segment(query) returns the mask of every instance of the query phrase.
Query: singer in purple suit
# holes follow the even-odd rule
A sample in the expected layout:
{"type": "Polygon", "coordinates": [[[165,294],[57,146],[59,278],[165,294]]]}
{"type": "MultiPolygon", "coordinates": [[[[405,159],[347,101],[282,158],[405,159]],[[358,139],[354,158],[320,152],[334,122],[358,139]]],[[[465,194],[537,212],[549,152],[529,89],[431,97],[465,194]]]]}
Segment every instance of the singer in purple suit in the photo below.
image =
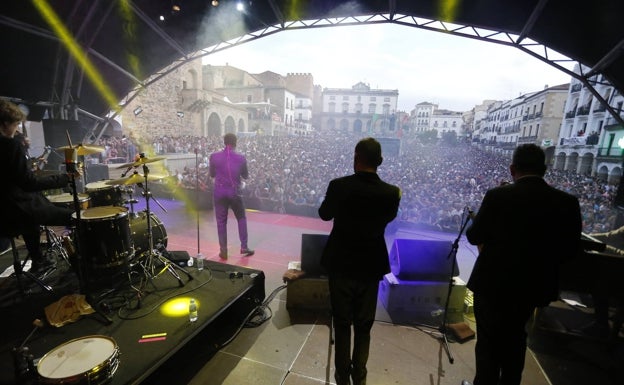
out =
{"type": "Polygon", "coordinates": [[[248,171],[246,157],[236,152],[237,136],[228,132],[224,137],[224,149],[210,155],[209,164],[210,177],[214,178],[213,199],[220,248],[219,257],[226,260],[228,256],[227,239],[227,227],[228,213],[231,208],[237,220],[240,243],[240,255],[251,256],[255,251],[248,248],[248,238],[247,223],[242,195],[241,179],[248,179],[248,171]]]}
{"type": "Polygon", "coordinates": [[[70,181],[67,174],[52,175],[44,177],[37,177],[32,171],[28,161],[24,143],[15,137],[20,124],[27,119],[25,115],[15,104],[0,99],[0,162],[3,166],[0,171],[0,178],[5,184],[0,191],[0,198],[3,203],[3,218],[0,224],[0,232],[7,236],[22,235],[32,262],[31,272],[38,275],[45,273],[53,267],[55,262],[52,258],[48,259],[42,254],[40,246],[40,225],[70,225],[72,221],[71,216],[74,210],[56,206],[43,196],[42,190],[66,187],[70,181]]]}

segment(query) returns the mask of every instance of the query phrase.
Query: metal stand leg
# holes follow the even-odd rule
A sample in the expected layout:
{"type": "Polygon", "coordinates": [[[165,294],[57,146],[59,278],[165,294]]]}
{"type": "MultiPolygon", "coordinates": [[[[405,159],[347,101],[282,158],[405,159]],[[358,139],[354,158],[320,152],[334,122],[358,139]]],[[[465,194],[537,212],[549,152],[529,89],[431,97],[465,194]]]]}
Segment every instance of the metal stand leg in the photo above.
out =
{"type": "Polygon", "coordinates": [[[19,254],[16,247],[14,238],[10,236],[11,248],[12,246],[13,259],[14,273],[18,282],[19,289],[22,294],[25,294],[23,283],[21,279],[22,275],[26,277],[41,287],[41,288],[50,293],[54,293],[52,287],[46,284],[40,279],[30,272],[28,271],[24,271],[21,261],[19,259],[19,254]]]}

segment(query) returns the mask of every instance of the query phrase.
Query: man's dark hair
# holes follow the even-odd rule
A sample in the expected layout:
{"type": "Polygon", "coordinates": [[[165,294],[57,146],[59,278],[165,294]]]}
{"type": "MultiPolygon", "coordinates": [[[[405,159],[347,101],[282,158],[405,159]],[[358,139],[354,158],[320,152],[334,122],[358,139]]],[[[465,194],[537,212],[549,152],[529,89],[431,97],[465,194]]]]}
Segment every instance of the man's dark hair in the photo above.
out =
{"type": "Polygon", "coordinates": [[[380,165],[383,161],[380,143],[375,139],[371,137],[362,139],[358,142],[355,148],[355,152],[361,161],[368,166],[372,167],[376,167],[380,165]]]}
{"type": "Polygon", "coordinates": [[[231,133],[226,133],[228,134],[225,134],[223,139],[225,145],[236,146],[237,142],[237,138],[235,134],[231,133]]]}
{"type": "Polygon", "coordinates": [[[545,152],[538,146],[534,144],[524,144],[517,147],[513,153],[512,164],[516,170],[522,173],[544,176],[546,169],[545,152]]]}

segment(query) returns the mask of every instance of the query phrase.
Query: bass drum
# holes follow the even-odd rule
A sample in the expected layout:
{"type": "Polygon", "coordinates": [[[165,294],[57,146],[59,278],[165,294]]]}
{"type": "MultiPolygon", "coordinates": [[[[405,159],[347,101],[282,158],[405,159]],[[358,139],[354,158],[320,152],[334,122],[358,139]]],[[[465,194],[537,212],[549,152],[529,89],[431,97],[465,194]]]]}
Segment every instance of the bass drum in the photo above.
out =
{"type": "Polygon", "coordinates": [[[37,372],[39,376],[39,384],[73,384],[96,385],[105,384],[111,381],[118,367],[120,354],[118,346],[112,338],[101,335],[96,335],[74,339],[58,346],[43,356],[37,363],[37,372]]]}
{"type": "MultiPolygon", "coordinates": [[[[139,257],[149,250],[149,238],[147,224],[147,215],[145,211],[140,211],[136,217],[132,217],[130,223],[131,235],[134,245],[135,256],[139,257]]],[[[154,249],[166,248],[167,244],[167,233],[163,223],[157,217],[154,213],[150,213],[150,220],[151,223],[154,249]]]]}

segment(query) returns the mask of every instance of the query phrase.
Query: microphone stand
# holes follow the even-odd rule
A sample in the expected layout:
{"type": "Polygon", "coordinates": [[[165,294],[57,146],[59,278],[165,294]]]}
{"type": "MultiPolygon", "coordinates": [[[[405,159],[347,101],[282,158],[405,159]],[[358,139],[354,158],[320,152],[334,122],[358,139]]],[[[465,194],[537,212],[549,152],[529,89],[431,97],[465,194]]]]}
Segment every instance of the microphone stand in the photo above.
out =
{"type": "Polygon", "coordinates": [[[201,258],[200,251],[200,225],[199,202],[199,169],[198,154],[198,150],[199,149],[195,148],[195,164],[196,180],[195,193],[196,215],[197,239],[197,258],[201,258]]]}
{"type": "Polygon", "coordinates": [[[450,364],[454,364],[454,359],[448,343],[447,333],[448,329],[447,326],[448,312],[452,289],[454,285],[454,280],[455,268],[457,265],[457,253],[461,236],[467,226],[468,222],[471,218],[471,214],[467,214],[463,222],[457,237],[453,243],[447,259],[452,258],[451,270],[448,283],[448,287],[445,305],[443,315],[442,323],[438,329],[442,336],[444,348],[447,354],[450,364]]]}

